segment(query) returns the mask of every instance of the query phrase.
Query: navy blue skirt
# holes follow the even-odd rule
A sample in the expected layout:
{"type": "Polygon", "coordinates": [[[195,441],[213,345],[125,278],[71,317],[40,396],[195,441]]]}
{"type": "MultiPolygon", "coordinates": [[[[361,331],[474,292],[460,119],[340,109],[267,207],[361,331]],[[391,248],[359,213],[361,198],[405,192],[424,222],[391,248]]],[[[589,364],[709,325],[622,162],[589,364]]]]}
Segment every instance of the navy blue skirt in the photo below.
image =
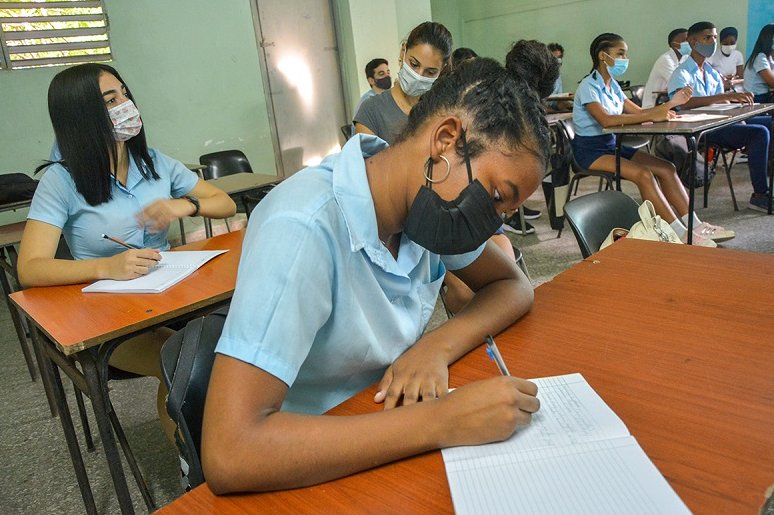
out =
{"type": "MultiPolygon", "coordinates": [[[[603,155],[615,155],[616,138],[614,134],[604,134],[596,136],[580,136],[576,135],[572,142],[573,155],[577,163],[584,169],[588,169],[594,161],[603,155]]],[[[630,160],[638,150],[631,147],[621,146],[621,157],[630,160]]]]}

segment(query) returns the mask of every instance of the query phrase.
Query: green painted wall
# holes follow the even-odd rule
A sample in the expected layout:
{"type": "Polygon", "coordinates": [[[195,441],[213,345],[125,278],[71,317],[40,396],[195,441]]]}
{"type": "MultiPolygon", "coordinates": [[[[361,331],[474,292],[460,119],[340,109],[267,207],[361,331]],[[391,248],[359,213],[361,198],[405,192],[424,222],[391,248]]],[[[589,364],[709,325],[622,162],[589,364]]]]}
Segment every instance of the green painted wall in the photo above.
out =
{"type": "MultiPolygon", "coordinates": [[[[118,69],[133,91],[145,123],[149,144],[182,161],[196,163],[200,154],[237,147],[245,152],[256,171],[271,174],[275,173],[274,161],[249,0],[170,0],[162,2],[151,0],[105,0],[111,28],[110,33],[114,61],[110,64],[118,69]]],[[[51,79],[62,67],[0,72],[0,173],[15,171],[31,172],[49,153],[53,139],[46,103],[47,90],[51,79]]],[[[0,214],[0,224],[24,218],[25,213],[0,214]]]]}
{"type": "Polygon", "coordinates": [[[574,90],[578,81],[586,74],[591,66],[588,48],[594,37],[603,32],[614,32],[623,36],[629,45],[630,69],[621,80],[629,80],[634,84],[644,84],[655,59],[667,49],[666,37],[672,29],[680,26],[687,27],[696,21],[709,20],[720,28],[730,25],[736,26],[740,32],[739,50],[745,53],[748,5],[748,0],[732,2],[720,0],[651,0],[639,2],[625,1],[614,3],[600,0],[482,0],[432,0],[433,18],[451,27],[456,12],[459,26],[453,30],[456,46],[469,46],[482,55],[503,59],[513,41],[521,38],[560,42],[566,48],[562,76],[565,89],[574,90]]]}

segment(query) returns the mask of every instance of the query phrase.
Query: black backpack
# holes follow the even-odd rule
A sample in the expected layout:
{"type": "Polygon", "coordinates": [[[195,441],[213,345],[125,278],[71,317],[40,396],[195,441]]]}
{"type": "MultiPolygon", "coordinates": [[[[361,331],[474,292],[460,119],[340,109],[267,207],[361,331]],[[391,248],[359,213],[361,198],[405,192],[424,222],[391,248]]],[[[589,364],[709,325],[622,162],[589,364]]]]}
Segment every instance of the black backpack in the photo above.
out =
{"type": "Polygon", "coordinates": [[[181,457],[185,464],[181,463],[183,478],[188,484],[187,490],[205,482],[200,459],[203,415],[208,385],[215,357],[214,351],[221,334],[228,311],[228,305],[207,315],[191,320],[184,328],[173,335],[165,342],[161,351],[161,365],[163,377],[169,391],[166,405],[168,413],[177,425],[175,439],[181,457]]]}
{"type": "Polygon", "coordinates": [[[39,181],[35,180],[23,173],[8,173],[6,174],[0,174],[0,204],[8,204],[30,200],[33,196],[39,181]]]}

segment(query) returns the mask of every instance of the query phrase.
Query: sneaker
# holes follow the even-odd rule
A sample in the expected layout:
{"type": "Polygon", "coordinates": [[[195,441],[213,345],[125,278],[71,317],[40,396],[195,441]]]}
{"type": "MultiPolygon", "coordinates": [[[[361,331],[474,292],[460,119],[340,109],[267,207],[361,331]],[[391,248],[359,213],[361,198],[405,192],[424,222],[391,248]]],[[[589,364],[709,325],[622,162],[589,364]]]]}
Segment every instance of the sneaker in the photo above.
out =
{"type": "Polygon", "coordinates": [[[734,164],[738,164],[747,163],[748,161],[748,155],[743,153],[739,153],[736,157],[734,161],[734,164]]]}
{"type": "MultiPolygon", "coordinates": [[[[697,246],[713,248],[717,247],[717,244],[715,242],[700,235],[694,230],[692,241],[692,245],[697,246]]],[[[687,230],[686,233],[680,238],[683,243],[687,244],[687,230]]]]}
{"type": "Polygon", "coordinates": [[[720,226],[712,225],[707,222],[703,222],[694,228],[694,235],[699,235],[704,238],[711,240],[717,243],[727,241],[735,237],[735,232],[731,230],[728,230],[720,226]]]}
{"type": "Polygon", "coordinates": [[[768,213],[769,200],[767,194],[757,193],[753,193],[751,197],[749,202],[748,209],[768,213]]]}
{"type": "Polygon", "coordinates": [[[523,236],[524,235],[533,234],[535,231],[534,227],[530,224],[525,222],[525,231],[522,231],[521,222],[518,212],[510,218],[504,221],[503,228],[506,231],[523,236]]]}
{"type": "Polygon", "coordinates": [[[538,219],[541,215],[541,211],[537,210],[531,209],[525,206],[521,206],[521,212],[523,215],[525,220],[531,220],[538,219]]]}

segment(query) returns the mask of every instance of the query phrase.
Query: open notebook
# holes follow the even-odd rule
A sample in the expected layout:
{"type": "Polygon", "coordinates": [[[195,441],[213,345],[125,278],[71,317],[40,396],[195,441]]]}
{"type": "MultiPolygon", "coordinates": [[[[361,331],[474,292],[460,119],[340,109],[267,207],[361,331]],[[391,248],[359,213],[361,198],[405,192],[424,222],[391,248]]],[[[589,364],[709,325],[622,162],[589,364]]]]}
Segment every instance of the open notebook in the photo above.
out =
{"type": "Polygon", "coordinates": [[[82,289],[83,292],[128,293],[160,293],[187,277],[210,260],[228,250],[213,250],[211,251],[165,251],[161,252],[162,259],[147,275],[126,281],[110,280],[100,280],[82,289]]]}
{"type": "Polygon", "coordinates": [[[541,407],[528,427],[520,429],[507,441],[486,445],[449,448],[442,451],[456,514],[537,513],[628,513],[691,513],[629,433],[625,425],[594,391],[580,373],[533,380],[538,385],[541,407]]]}

